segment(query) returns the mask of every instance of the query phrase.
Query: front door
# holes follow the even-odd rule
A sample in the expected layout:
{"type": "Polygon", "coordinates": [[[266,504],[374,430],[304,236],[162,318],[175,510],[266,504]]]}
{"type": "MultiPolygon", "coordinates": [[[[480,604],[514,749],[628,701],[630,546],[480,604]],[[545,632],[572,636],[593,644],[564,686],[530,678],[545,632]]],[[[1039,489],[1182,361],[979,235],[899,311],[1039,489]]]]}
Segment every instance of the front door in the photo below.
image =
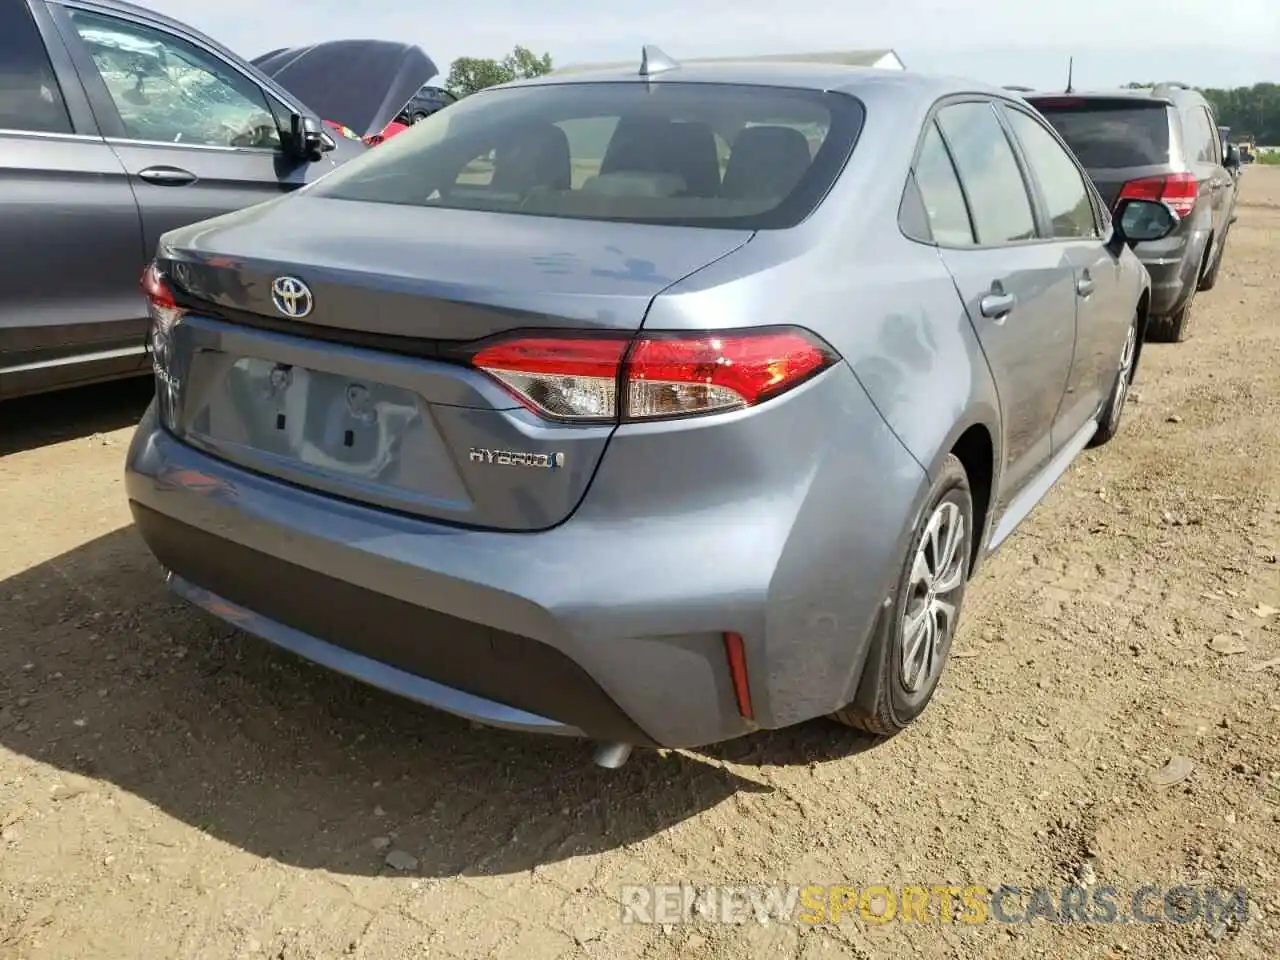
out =
{"type": "Polygon", "coordinates": [[[86,81],[86,88],[107,138],[128,174],[141,212],[145,246],[150,256],[163,232],[274,198],[304,182],[306,165],[287,159],[281,148],[280,123],[285,109],[246,74],[195,40],[132,16],[110,15],[86,8],[65,7],[59,22],[86,81]]]}

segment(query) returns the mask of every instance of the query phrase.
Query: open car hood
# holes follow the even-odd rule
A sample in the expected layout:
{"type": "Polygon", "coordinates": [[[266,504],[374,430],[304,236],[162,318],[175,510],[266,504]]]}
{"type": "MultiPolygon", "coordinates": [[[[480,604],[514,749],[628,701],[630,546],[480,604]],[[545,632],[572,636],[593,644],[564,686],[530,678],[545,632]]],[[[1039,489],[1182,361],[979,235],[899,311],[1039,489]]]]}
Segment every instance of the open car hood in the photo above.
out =
{"type": "Polygon", "coordinates": [[[402,110],[418,89],[438,74],[438,69],[428,55],[417,45],[379,40],[338,40],[303,47],[275,49],[252,60],[253,65],[273,79],[324,119],[345,125],[362,138],[382,131],[402,110]]]}

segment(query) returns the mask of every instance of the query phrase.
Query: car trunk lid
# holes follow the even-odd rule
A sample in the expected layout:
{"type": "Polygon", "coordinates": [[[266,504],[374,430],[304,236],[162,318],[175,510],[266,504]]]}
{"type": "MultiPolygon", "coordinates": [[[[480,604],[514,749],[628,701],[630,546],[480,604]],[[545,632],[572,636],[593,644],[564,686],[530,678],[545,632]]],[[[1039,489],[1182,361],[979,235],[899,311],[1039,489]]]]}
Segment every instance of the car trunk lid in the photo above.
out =
{"type": "Polygon", "coordinates": [[[634,333],[640,328],[651,301],[662,289],[744,244],[752,232],[517,216],[480,212],[377,205],[296,195],[174,232],[163,240],[159,261],[186,313],[169,338],[164,387],[173,395],[170,427],[180,438],[219,457],[308,488],[406,513],[480,527],[508,530],[543,529],[563,521],[580,501],[615,426],[557,423],[536,417],[486,374],[454,361],[460,344],[529,329],[634,333]],[[278,306],[280,277],[306,286],[311,309],[295,319],[278,306]]]}

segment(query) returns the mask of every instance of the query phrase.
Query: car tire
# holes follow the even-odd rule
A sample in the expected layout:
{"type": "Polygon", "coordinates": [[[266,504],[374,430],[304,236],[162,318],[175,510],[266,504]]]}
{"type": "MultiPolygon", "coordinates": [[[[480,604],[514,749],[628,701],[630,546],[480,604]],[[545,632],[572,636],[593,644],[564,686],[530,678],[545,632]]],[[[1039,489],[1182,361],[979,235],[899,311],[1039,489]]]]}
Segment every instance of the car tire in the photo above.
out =
{"type": "Polygon", "coordinates": [[[418,111],[411,114],[411,120],[413,124],[420,122],[428,118],[430,114],[426,112],[418,111]]]}
{"type": "Polygon", "coordinates": [[[1139,328],[1139,318],[1136,314],[1128,332],[1122,349],[1120,361],[1115,382],[1097,422],[1097,428],[1088,445],[1090,447],[1099,447],[1110,441],[1119,429],[1128,395],[1134,376],[1139,328]]]}
{"type": "Polygon", "coordinates": [[[1181,343],[1190,338],[1194,314],[1194,307],[1197,291],[1193,286],[1179,310],[1169,316],[1153,317],[1149,320],[1146,336],[1147,341],[1166,343],[1181,343]]]}
{"type": "Polygon", "coordinates": [[[1230,226],[1224,233],[1218,251],[1217,256],[1211,268],[1203,277],[1198,286],[1198,291],[1205,292],[1211,290],[1216,286],[1230,234],[1230,226]]]}
{"type": "Polygon", "coordinates": [[[863,671],[876,671],[872,678],[873,702],[865,707],[853,703],[832,715],[839,722],[878,736],[891,736],[906,728],[922,713],[932,698],[948,658],[962,608],[972,561],[974,537],[973,504],[967,473],[958,458],[949,454],[931,487],[910,542],[891,606],[879,624],[879,635],[863,671]],[[958,534],[954,543],[947,537],[950,530],[958,534]]]}

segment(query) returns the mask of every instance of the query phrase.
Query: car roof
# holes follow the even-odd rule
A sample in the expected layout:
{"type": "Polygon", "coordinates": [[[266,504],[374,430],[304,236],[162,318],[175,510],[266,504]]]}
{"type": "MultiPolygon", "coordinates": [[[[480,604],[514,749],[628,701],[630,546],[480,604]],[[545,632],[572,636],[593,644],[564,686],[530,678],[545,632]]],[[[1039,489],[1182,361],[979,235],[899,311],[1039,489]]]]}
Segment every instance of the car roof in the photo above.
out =
{"type": "MultiPolygon", "coordinates": [[[[966,79],[881,68],[810,62],[767,62],[743,60],[739,61],[689,62],[647,78],[650,83],[696,83],[768,86],[854,93],[871,88],[913,99],[935,99],[953,93],[972,92],[1010,100],[1017,99],[998,87],[966,79]]],[[[502,85],[502,87],[624,82],[645,82],[646,78],[639,75],[639,60],[633,67],[616,67],[559,74],[555,73],[502,85]]]]}

